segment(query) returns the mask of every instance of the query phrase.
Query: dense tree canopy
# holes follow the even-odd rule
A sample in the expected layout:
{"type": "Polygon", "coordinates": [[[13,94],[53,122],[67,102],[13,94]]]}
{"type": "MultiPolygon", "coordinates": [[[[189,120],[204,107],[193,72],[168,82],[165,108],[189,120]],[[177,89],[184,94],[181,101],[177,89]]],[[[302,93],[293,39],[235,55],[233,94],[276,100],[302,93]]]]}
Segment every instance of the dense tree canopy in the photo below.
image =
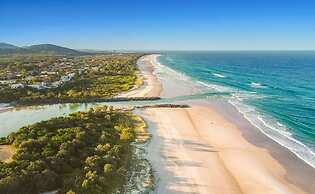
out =
{"type": "Polygon", "coordinates": [[[131,153],[130,142],[134,140],[134,131],[136,123],[131,113],[127,111],[114,110],[110,107],[104,107],[91,109],[87,112],[77,112],[65,117],[54,118],[50,120],[41,122],[28,126],[20,128],[17,132],[9,135],[6,141],[16,147],[16,152],[13,157],[13,161],[8,163],[0,162],[0,193],[5,194],[24,194],[37,193],[47,191],[56,190],[60,193],[92,194],[105,193],[110,193],[117,190],[123,183],[131,153]]]}

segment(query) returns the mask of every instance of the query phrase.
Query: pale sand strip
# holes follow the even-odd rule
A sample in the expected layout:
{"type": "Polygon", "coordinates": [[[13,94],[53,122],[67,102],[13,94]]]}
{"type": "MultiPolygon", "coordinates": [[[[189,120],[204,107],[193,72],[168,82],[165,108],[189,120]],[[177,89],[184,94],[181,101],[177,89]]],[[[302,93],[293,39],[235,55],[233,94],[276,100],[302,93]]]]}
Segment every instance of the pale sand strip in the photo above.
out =
{"type": "Polygon", "coordinates": [[[156,55],[145,55],[139,59],[137,63],[137,67],[142,75],[143,77],[143,85],[137,88],[135,88],[127,92],[121,94],[117,96],[121,97],[158,97],[160,94],[162,87],[161,83],[159,82],[157,78],[154,74],[154,68],[153,64],[156,59],[156,55]]]}

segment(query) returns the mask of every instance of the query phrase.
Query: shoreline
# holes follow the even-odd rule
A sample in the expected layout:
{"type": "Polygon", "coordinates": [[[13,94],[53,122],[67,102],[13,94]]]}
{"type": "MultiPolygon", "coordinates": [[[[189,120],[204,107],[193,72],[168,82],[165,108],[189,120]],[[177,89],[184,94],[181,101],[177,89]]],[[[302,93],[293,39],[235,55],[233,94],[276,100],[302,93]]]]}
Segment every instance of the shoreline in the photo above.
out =
{"type": "MultiPolygon", "coordinates": [[[[252,124],[232,105],[227,100],[213,99],[209,100],[193,100],[178,102],[176,106],[172,107],[147,106],[143,107],[138,107],[137,112],[145,121],[148,125],[148,131],[152,134],[152,138],[148,143],[146,156],[152,165],[157,176],[156,189],[153,193],[167,193],[171,194],[184,193],[271,193],[312,193],[315,189],[315,170],[289,150],[268,137],[252,124]]],[[[179,82],[173,77],[162,77],[156,55],[145,55],[138,60],[137,65],[143,79],[142,85],[120,95],[117,97],[124,98],[145,98],[174,97],[174,95],[187,95],[195,91],[183,82],[179,82]]]]}
{"type": "MultiPolygon", "coordinates": [[[[270,193],[311,193],[315,188],[315,181],[311,181],[315,176],[315,170],[306,163],[291,152],[287,148],[283,147],[269,138],[246,120],[232,105],[228,108],[219,103],[213,102],[209,103],[202,100],[198,102],[193,101],[187,104],[193,105],[185,110],[179,109],[155,108],[154,110],[149,108],[142,109],[141,114],[149,124],[149,130],[153,135],[153,141],[149,146],[149,159],[160,178],[155,193],[180,193],[184,192],[207,193],[225,193],[270,193]],[[221,128],[227,134],[220,134],[215,128],[221,128]],[[176,181],[178,177],[189,180],[188,182],[176,181]],[[193,143],[192,145],[199,147],[191,149],[187,142],[193,143]],[[171,177],[176,180],[170,180],[167,176],[171,177]],[[218,186],[221,190],[215,190],[218,186]],[[212,123],[216,123],[213,128],[212,123]],[[185,184],[191,185],[189,188],[185,184]],[[209,158],[209,161],[203,158],[209,158]],[[222,172],[218,173],[221,168],[222,172]],[[186,134],[182,134],[184,130],[186,134]],[[179,153],[179,150],[184,153],[179,153]],[[214,181],[214,184],[209,184],[214,181]],[[173,134],[168,131],[171,130],[173,134]]],[[[171,95],[169,91],[176,92],[175,84],[171,83],[165,87],[167,91],[160,89],[160,94],[163,93],[163,96],[171,95]]],[[[164,86],[168,82],[164,80],[158,80],[164,86]]],[[[156,68],[156,64],[150,64],[156,68]]],[[[152,55],[150,56],[152,62],[152,55]]]]}
{"type": "Polygon", "coordinates": [[[294,153],[289,149],[281,145],[277,142],[273,140],[263,133],[258,128],[253,125],[239,113],[237,109],[232,105],[223,101],[218,100],[215,102],[211,103],[211,107],[221,114],[228,121],[236,125],[241,132],[243,137],[249,142],[254,145],[260,148],[268,150],[268,153],[281,164],[282,167],[286,170],[287,174],[286,179],[291,182],[301,186],[303,188],[308,188],[308,192],[310,193],[315,190],[315,169],[310,165],[294,153]],[[218,107],[220,106],[229,106],[225,110],[218,107]],[[239,117],[230,117],[231,113],[234,115],[239,115],[239,117]]]}
{"type": "Polygon", "coordinates": [[[134,88],[133,89],[122,93],[118,95],[118,97],[127,98],[133,98],[137,97],[144,98],[142,97],[155,98],[159,98],[162,90],[162,85],[158,80],[157,76],[155,74],[155,68],[152,64],[152,61],[155,60],[155,55],[145,55],[141,57],[140,57],[137,62],[137,67],[141,75],[142,83],[140,87],[134,88]]]}

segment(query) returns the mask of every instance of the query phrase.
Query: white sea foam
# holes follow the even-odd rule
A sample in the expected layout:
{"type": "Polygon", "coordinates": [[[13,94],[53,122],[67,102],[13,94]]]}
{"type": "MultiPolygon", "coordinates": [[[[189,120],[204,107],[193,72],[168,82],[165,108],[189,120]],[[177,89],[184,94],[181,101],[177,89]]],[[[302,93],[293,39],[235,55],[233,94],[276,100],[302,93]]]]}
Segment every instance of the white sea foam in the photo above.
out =
{"type": "Polygon", "coordinates": [[[192,78],[188,76],[184,73],[179,72],[165,65],[163,65],[159,62],[158,57],[154,57],[156,58],[154,62],[155,66],[155,74],[162,82],[166,82],[169,84],[163,84],[163,88],[161,96],[166,98],[179,96],[194,95],[192,94],[204,93],[210,90],[209,89],[209,88],[204,87],[203,85],[199,84],[192,78]]]}
{"type": "Polygon", "coordinates": [[[236,99],[231,98],[229,102],[236,107],[239,112],[253,125],[258,128],[261,132],[282,146],[288,149],[301,159],[314,168],[315,168],[315,153],[308,147],[301,142],[295,139],[285,126],[274,119],[266,115],[260,113],[253,107],[245,104],[236,99]]]}
{"type": "MultiPolygon", "coordinates": [[[[163,74],[167,71],[172,72],[170,76],[176,77],[177,81],[185,80],[189,82],[194,82],[190,84],[193,87],[203,88],[207,88],[203,90],[213,90],[219,92],[230,92],[232,95],[228,102],[234,106],[250,123],[259,129],[262,133],[282,146],[288,149],[297,156],[315,169],[315,153],[308,147],[301,142],[295,139],[286,126],[273,118],[267,115],[265,115],[256,110],[255,107],[246,104],[246,100],[254,98],[262,98],[265,96],[258,95],[254,92],[248,92],[242,91],[228,87],[214,84],[207,83],[200,81],[194,79],[184,74],[178,72],[164,65],[162,65],[157,62],[163,70],[159,73],[163,74]]],[[[267,87],[260,83],[251,82],[253,83],[249,84],[253,87],[259,87],[257,88],[267,87]]]]}
{"type": "Polygon", "coordinates": [[[281,127],[285,126],[279,122],[277,122],[277,125],[281,127]]]}
{"type": "Polygon", "coordinates": [[[156,64],[158,71],[158,72],[166,74],[173,76],[174,76],[178,79],[184,81],[190,80],[190,76],[189,78],[186,74],[178,72],[171,68],[167,66],[161,64],[157,59],[158,55],[157,57],[155,57],[154,63],[156,64]]]}
{"type": "Polygon", "coordinates": [[[251,82],[249,85],[253,88],[265,88],[267,87],[261,84],[262,83],[251,82]]]}
{"type": "Polygon", "coordinates": [[[212,84],[206,83],[201,81],[197,81],[198,85],[200,85],[208,88],[217,92],[232,92],[230,93],[234,92],[234,90],[230,88],[223,86],[212,84]]]}
{"type": "Polygon", "coordinates": [[[220,78],[225,78],[227,77],[221,74],[216,73],[212,73],[212,75],[213,75],[220,78]]]}

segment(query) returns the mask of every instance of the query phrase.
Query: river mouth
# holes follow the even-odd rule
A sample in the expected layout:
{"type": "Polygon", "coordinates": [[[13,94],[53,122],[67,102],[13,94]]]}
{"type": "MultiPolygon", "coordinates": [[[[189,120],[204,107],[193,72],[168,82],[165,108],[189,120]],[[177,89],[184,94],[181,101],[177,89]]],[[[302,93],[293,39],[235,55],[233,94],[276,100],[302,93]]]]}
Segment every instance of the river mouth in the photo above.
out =
{"type": "Polygon", "coordinates": [[[186,104],[186,102],[193,100],[200,100],[205,99],[214,98],[218,96],[228,96],[228,93],[212,92],[208,92],[206,93],[180,96],[169,98],[164,98],[157,100],[151,100],[131,101],[109,102],[76,103],[55,104],[51,105],[40,105],[20,107],[12,107],[4,109],[0,113],[0,121],[1,125],[0,132],[0,136],[6,136],[20,128],[20,127],[44,120],[47,120],[54,117],[64,116],[74,112],[81,111],[86,111],[94,107],[106,105],[110,105],[119,108],[129,108],[145,106],[150,106],[168,104],[186,104]],[[19,119],[12,119],[17,118],[19,119]]]}

